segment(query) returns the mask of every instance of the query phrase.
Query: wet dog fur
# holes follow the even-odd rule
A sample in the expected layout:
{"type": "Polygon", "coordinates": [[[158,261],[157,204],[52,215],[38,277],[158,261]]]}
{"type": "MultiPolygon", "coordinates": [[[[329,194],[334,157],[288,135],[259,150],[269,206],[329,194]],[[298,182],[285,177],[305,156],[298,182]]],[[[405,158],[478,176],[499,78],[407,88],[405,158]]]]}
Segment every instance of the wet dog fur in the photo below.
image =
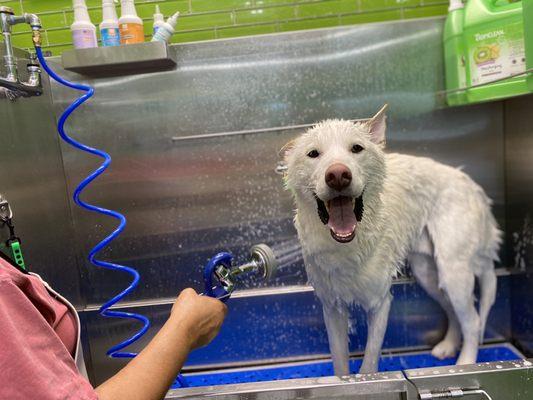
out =
{"type": "Polygon", "coordinates": [[[440,359],[454,356],[460,350],[457,365],[474,363],[489,311],[495,299],[496,281],[494,262],[498,257],[501,235],[491,211],[491,202],[480,186],[462,171],[426,158],[385,152],[386,115],[384,106],[372,119],[356,123],[337,119],[320,122],[282,149],[287,167],[286,184],[293,194],[296,207],[295,224],[302,247],[308,278],[323,306],[323,313],[336,376],[348,375],[348,356],[349,305],[360,304],[367,313],[368,336],[361,373],[376,372],[391,303],[390,286],[400,267],[407,260],[417,281],[443,308],[448,318],[448,327],[444,338],[432,349],[432,354],[440,359]],[[480,285],[479,311],[475,308],[474,287],[476,278],[480,285]]]}

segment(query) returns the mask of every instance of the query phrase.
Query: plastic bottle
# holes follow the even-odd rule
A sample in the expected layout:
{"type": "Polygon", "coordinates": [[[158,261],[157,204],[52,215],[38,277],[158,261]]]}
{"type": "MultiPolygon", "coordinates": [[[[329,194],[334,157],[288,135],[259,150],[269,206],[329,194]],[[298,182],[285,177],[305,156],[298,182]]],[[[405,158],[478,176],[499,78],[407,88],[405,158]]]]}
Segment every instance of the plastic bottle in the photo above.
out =
{"type": "Polygon", "coordinates": [[[464,51],[463,37],[464,3],[460,0],[450,0],[447,17],[445,22],[443,39],[444,45],[445,76],[446,80],[446,89],[454,92],[447,94],[447,102],[450,106],[462,104],[466,103],[466,91],[453,91],[467,87],[466,76],[466,63],[464,51]]]}
{"type": "Polygon", "coordinates": [[[121,44],[131,44],[144,42],[144,32],[142,19],[138,17],[133,0],[121,0],[121,16],[119,19],[119,27],[121,44]]]}
{"type": "Polygon", "coordinates": [[[171,38],[175,31],[175,29],[179,15],[179,12],[176,12],[173,16],[169,17],[166,22],[162,24],[152,38],[152,42],[156,41],[169,42],[171,38]]]}
{"type": "Polygon", "coordinates": [[[467,97],[469,103],[484,101],[495,100],[524,94],[530,92],[524,74],[526,67],[524,33],[524,22],[522,12],[522,1],[482,0],[468,0],[465,7],[464,23],[463,27],[466,62],[467,82],[468,86],[484,85],[467,90],[467,97]]]}
{"type": "Polygon", "coordinates": [[[120,40],[119,27],[118,20],[113,0],[102,0],[103,19],[99,26],[100,33],[101,37],[102,46],[120,46],[120,40]]]}
{"type": "Polygon", "coordinates": [[[155,5],[155,12],[153,15],[153,34],[154,36],[156,32],[159,27],[164,24],[165,20],[164,21],[164,16],[160,11],[159,5],[155,5]]]}
{"type": "Polygon", "coordinates": [[[84,0],[73,0],[74,20],[70,28],[71,30],[74,48],[78,49],[87,48],[93,48],[98,46],[96,35],[96,26],[91,22],[86,5],[84,0]]]}

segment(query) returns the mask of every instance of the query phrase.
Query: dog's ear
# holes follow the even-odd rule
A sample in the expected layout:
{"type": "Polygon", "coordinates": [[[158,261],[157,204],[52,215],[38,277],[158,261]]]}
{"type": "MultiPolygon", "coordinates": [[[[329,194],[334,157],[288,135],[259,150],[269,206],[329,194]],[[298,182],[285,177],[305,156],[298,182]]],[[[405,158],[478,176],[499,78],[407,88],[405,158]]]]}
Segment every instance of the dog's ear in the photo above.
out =
{"type": "Polygon", "coordinates": [[[292,139],[281,148],[278,154],[281,158],[285,159],[288,154],[292,149],[294,146],[296,142],[296,139],[292,139]]]}
{"type": "Polygon", "coordinates": [[[365,123],[368,128],[372,142],[380,145],[384,145],[386,140],[385,134],[386,128],[386,110],[388,106],[386,103],[372,118],[365,123]]]}

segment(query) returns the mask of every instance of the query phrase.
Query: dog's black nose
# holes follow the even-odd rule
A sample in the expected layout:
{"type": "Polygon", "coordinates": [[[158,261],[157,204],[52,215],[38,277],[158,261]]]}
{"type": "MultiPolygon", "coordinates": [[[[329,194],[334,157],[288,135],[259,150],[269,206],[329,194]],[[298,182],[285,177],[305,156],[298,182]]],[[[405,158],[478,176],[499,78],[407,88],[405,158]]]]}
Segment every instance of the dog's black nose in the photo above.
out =
{"type": "Polygon", "coordinates": [[[340,191],[349,186],[352,180],[352,175],[349,169],[344,165],[340,163],[337,163],[330,166],[327,170],[325,174],[325,181],[328,186],[333,189],[340,191]]]}

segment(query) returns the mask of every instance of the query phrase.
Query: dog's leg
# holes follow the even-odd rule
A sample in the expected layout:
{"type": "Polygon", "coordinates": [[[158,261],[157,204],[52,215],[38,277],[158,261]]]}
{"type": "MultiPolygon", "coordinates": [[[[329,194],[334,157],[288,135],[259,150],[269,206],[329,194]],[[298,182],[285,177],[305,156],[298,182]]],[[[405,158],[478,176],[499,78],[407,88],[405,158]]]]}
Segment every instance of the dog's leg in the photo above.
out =
{"type": "Polygon", "coordinates": [[[367,342],[362,367],[361,365],[360,373],[371,373],[377,371],[379,358],[387,325],[388,318],[392,297],[391,293],[387,293],[383,300],[374,309],[368,310],[367,314],[368,318],[368,329],[367,342]]]}
{"type": "Polygon", "coordinates": [[[328,307],[324,306],[323,311],[324,319],[326,326],[330,350],[332,357],[335,375],[340,376],[349,375],[349,365],[348,328],[348,309],[342,310],[335,307],[328,307]]]}
{"type": "Polygon", "coordinates": [[[480,343],[484,342],[483,341],[486,323],[490,310],[495,301],[497,285],[497,278],[494,269],[492,260],[483,260],[488,267],[487,269],[483,271],[479,277],[480,295],[479,309],[480,323],[480,343]]]}
{"type": "Polygon", "coordinates": [[[412,271],[417,281],[432,298],[439,303],[446,313],[448,320],[448,327],[444,339],[435,346],[432,351],[432,355],[439,359],[453,357],[457,354],[461,341],[461,328],[458,321],[452,306],[446,295],[438,286],[438,279],[437,266],[433,257],[425,254],[414,253],[409,255],[408,260],[412,271]]]}
{"type": "Polygon", "coordinates": [[[463,341],[462,348],[457,363],[459,365],[476,363],[480,333],[480,319],[474,304],[474,294],[473,294],[475,279],[474,275],[469,268],[468,262],[455,261],[440,270],[439,278],[439,284],[446,292],[460,324],[463,337],[463,341]]]}

